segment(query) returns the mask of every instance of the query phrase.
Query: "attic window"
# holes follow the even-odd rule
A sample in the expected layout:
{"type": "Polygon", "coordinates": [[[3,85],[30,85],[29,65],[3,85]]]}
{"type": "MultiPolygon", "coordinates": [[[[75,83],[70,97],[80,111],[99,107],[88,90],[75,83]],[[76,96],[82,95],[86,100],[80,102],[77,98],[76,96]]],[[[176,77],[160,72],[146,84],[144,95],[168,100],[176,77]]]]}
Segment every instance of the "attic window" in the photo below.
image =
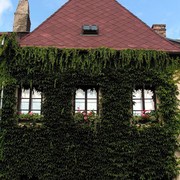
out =
{"type": "Polygon", "coordinates": [[[97,35],[98,34],[98,30],[99,30],[97,25],[83,25],[82,30],[82,34],[85,35],[97,35]]]}

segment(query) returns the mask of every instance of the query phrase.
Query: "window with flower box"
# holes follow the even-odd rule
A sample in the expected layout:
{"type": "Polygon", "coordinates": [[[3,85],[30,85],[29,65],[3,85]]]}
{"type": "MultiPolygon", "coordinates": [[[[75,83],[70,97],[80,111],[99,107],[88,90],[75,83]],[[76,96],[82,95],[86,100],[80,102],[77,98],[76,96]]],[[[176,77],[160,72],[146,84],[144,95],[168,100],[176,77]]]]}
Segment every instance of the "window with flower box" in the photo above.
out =
{"type": "Polygon", "coordinates": [[[77,112],[84,112],[88,113],[88,112],[92,111],[97,114],[98,114],[99,110],[99,93],[98,88],[82,88],[84,89],[78,88],[80,89],[77,89],[75,93],[74,104],[74,110],[75,114],[77,112]]]}
{"type": "Polygon", "coordinates": [[[156,110],[156,98],[155,91],[152,89],[139,88],[139,89],[134,90],[133,93],[133,115],[140,115],[143,113],[141,112],[150,111],[148,112],[156,110]]]}
{"type": "Polygon", "coordinates": [[[18,94],[18,111],[21,113],[25,113],[25,114],[30,112],[34,113],[41,114],[42,95],[41,92],[36,91],[35,89],[19,89],[18,94]]]}

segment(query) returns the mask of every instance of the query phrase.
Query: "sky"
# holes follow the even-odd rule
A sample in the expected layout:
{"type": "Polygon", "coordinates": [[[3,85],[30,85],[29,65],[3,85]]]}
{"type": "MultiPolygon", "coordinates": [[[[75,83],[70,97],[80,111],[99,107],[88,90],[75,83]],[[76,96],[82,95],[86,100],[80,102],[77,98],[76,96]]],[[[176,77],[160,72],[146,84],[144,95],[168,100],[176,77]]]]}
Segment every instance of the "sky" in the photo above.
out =
{"type": "MultiPolygon", "coordinates": [[[[116,0],[121,4],[139,18],[150,27],[154,24],[166,24],[167,34],[167,38],[180,39],[180,0],[116,0]]],[[[30,9],[31,27],[31,31],[35,29],[38,26],[57,10],[65,3],[69,0],[29,0],[30,9]]],[[[14,13],[15,13],[17,6],[19,0],[0,0],[0,32],[11,32],[13,28],[14,13]]]]}

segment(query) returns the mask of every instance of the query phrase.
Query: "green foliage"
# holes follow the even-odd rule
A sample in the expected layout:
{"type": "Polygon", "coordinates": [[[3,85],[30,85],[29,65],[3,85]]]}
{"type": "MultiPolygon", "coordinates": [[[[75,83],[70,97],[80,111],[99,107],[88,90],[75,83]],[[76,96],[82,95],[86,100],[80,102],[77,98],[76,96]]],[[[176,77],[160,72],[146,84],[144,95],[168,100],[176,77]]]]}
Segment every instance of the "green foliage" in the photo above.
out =
{"type": "Polygon", "coordinates": [[[177,147],[177,143],[176,139],[179,132],[179,119],[177,119],[177,88],[174,83],[173,78],[173,72],[167,68],[177,59],[162,52],[139,50],[124,50],[120,51],[104,48],[83,50],[81,49],[66,49],[27,47],[20,48],[13,39],[9,37],[3,50],[3,59],[0,63],[2,68],[5,69],[4,77],[11,79],[5,86],[1,125],[3,136],[1,135],[0,151],[1,155],[0,164],[1,168],[0,177],[4,180],[18,180],[20,176],[25,175],[29,177],[35,176],[42,180],[51,180],[60,179],[64,180],[75,179],[79,180],[90,179],[117,179],[126,180],[149,179],[158,180],[162,179],[171,180],[177,175],[177,163],[174,154],[177,147]],[[134,88],[145,85],[154,87],[159,100],[158,111],[159,118],[163,120],[163,124],[158,123],[147,128],[138,128],[130,123],[132,116],[131,108],[132,100],[132,93],[134,88]],[[83,128],[76,123],[73,119],[84,118],[81,114],[73,116],[72,109],[73,104],[72,99],[75,90],[83,85],[90,87],[99,87],[101,92],[101,100],[100,98],[101,109],[100,114],[101,122],[95,131],[90,128],[83,128]],[[44,125],[40,128],[34,127],[29,129],[27,126],[21,127],[17,124],[16,103],[16,97],[15,92],[17,87],[27,88],[32,87],[44,94],[44,99],[42,108],[44,119],[44,125]]]}
{"type": "Polygon", "coordinates": [[[13,35],[7,37],[7,34],[6,36],[5,34],[0,37],[0,41],[1,43],[3,39],[4,41],[4,45],[0,45],[0,89],[3,86],[7,85],[5,84],[10,84],[14,82],[15,80],[9,73],[7,64],[9,64],[9,59],[10,61],[9,57],[14,56],[14,52],[17,47],[17,43],[15,39],[15,34],[11,34],[13,35]]]}

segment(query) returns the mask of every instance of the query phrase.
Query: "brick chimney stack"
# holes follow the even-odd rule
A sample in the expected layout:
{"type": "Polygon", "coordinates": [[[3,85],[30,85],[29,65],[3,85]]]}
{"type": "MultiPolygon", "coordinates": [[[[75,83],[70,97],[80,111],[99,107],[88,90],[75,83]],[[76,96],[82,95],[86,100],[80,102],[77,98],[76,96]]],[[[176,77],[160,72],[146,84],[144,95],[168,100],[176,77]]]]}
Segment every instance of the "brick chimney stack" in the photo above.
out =
{"type": "Polygon", "coordinates": [[[157,33],[163,37],[166,37],[166,25],[164,24],[154,24],[153,26],[152,24],[152,29],[157,33]]]}
{"type": "Polygon", "coordinates": [[[14,20],[13,31],[16,32],[21,33],[25,33],[30,32],[30,28],[31,24],[30,19],[29,4],[28,0],[19,0],[18,6],[16,11],[14,15],[14,20]]]}

